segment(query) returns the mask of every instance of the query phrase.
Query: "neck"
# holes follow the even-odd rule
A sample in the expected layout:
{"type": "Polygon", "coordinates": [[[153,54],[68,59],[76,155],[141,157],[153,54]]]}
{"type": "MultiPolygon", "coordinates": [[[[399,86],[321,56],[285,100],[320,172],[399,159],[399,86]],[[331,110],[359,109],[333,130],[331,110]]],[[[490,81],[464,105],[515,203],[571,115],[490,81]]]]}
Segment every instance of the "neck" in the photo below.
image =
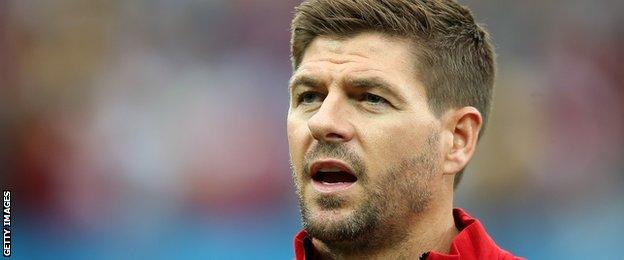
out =
{"type": "Polygon", "coordinates": [[[434,251],[441,253],[448,253],[453,239],[459,232],[455,225],[452,212],[452,195],[449,200],[437,205],[432,205],[424,211],[407,220],[404,224],[405,229],[398,229],[406,232],[403,239],[397,243],[393,243],[383,247],[371,251],[364,248],[349,248],[345,249],[344,246],[336,246],[313,238],[312,242],[316,251],[316,255],[322,259],[417,259],[423,254],[427,252],[434,251]]]}

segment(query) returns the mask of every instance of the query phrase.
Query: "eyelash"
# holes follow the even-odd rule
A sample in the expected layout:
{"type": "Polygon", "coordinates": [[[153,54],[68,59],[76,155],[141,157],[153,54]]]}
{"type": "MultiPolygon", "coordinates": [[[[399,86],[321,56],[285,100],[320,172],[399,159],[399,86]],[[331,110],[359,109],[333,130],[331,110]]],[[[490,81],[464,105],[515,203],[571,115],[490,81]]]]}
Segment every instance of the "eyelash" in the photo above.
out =
{"type": "Polygon", "coordinates": [[[307,92],[303,92],[297,95],[297,104],[302,104],[305,97],[309,94],[314,94],[318,96],[321,96],[321,94],[317,92],[311,91],[305,91],[307,92]]]}
{"type": "MultiPolygon", "coordinates": [[[[366,102],[371,105],[374,106],[390,105],[390,102],[381,96],[370,93],[364,93],[359,100],[360,101],[366,102]],[[379,100],[378,102],[369,102],[368,98],[369,98],[371,97],[375,98],[379,100]]],[[[321,93],[313,91],[307,91],[301,93],[297,95],[296,100],[297,100],[297,104],[305,104],[303,105],[314,103],[312,102],[307,103],[303,102],[307,95],[314,94],[316,98],[323,98],[321,93]]]]}
{"type": "Polygon", "coordinates": [[[363,96],[363,101],[365,101],[369,103],[375,105],[373,106],[386,105],[390,103],[384,98],[380,96],[373,94],[369,93],[365,93],[363,96]],[[379,102],[376,103],[372,102],[368,102],[370,101],[366,99],[370,97],[371,97],[379,99],[379,102]]]}

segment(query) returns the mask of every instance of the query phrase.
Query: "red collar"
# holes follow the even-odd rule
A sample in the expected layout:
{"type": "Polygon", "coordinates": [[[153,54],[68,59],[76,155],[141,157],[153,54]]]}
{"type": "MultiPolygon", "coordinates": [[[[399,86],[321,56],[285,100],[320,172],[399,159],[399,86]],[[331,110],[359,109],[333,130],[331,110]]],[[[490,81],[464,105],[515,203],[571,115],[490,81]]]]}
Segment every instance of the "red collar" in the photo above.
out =
{"type": "MultiPolygon", "coordinates": [[[[434,252],[428,252],[425,259],[430,260],[459,260],[482,259],[501,259],[505,260],[522,259],[513,255],[497,246],[490,236],[486,232],[481,223],[466,213],[463,209],[455,208],[453,214],[457,228],[460,230],[459,234],[453,239],[449,253],[445,254],[434,252]]],[[[295,256],[296,260],[306,260],[306,249],[311,247],[310,241],[307,237],[307,232],[303,230],[298,232],[294,239],[295,256]]]]}

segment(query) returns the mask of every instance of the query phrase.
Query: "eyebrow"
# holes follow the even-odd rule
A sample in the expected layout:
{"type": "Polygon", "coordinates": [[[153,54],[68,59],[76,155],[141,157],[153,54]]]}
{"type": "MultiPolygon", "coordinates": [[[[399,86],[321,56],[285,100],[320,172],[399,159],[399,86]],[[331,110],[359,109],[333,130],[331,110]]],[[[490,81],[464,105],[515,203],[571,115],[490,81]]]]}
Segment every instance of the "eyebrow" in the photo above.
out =
{"type": "Polygon", "coordinates": [[[400,102],[405,103],[406,101],[404,97],[397,92],[397,88],[395,85],[380,77],[373,76],[371,77],[349,77],[344,80],[344,84],[355,88],[372,89],[379,89],[384,92],[396,98],[400,102]]]}
{"type": "MultiPolygon", "coordinates": [[[[344,83],[349,86],[357,88],[379,88],[388,90],[392,90],[394,87],[394,85],[379,77],[373,77],[352,77],[344,79],[344,83]]],[[[316,88],[323,85],[322,81],[316,78],[306,75],[302,75],[293,78],[290,80],[289,87],[293,88],[300,85],[316,88]]]]}
{"type": "MultiPolygon", "coordinates": [[[[359,77],[356,76],[352,77],[348,77],[343,80],[343,84],[354,88],[367,89],[379,89],[384,92],[393,97],[402,104],[406,103],[406,99],[401,95],[397,91],[397,87],[393,84],[382,78],[377,76],[373,76],[359,77]]],[[[318,78],[307,75],[301,75],[293,77],[290,81],[289,86],[289,91],[293,91],[296,87],[300,86],[304,86],[312,88],[319,88],[323,86],[324,82],[318,78]]]]}
{"type": "Polygon", "coordinates": [[[393,84],[392,84],[381,78],[377,77],[352,77],[350,78],[346,78],[344,81],[345,84],[352,87],[359,88],[368,88],[366,89],[375,88],[379,88],[383,89],[390,90],[394,89],[393,84]]]}
{"type": "Polygon", "coordinates": [[[301,75],[295,77],[291,79],[289,85],[289,89],[292,91],[295,87],[300,86],[307,86],[313,88],[317,88],[323,85],[322,81],[316,78],[306,75],[301,75]]]}

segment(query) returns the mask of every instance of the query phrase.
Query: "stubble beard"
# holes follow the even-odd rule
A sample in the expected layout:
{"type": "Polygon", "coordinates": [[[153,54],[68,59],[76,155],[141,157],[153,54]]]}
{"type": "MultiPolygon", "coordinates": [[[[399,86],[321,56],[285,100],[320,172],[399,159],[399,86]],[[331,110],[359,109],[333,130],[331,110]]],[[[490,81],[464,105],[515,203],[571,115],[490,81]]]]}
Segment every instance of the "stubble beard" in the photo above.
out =
{"type": "MultiPolygon", "coordinates": [[[[368,181],[366,169],[362,161],[342,144],[327,143],[319,144],[304,159],[304,169],[309,169],[308,165],[320,155],[343,160],[352,166],[358,179],[358,183],[367,192],[359,205],[354,205],[352,211],[340,219],[322,219],[315,218],[304,198],[302,179],[295,174],[293,168],[293,175],[298,197],[303,226],[309,235],[323,242],[328,246],[346,253],[350,251],[375,250],[393,244],[399,243],[407,237],[408,221],[427,209],[432,197],[430,181],[439,170],[437,158],[438,136],[434,131],[427,139],[426,145],[415,155],[405,158],[398,163],[387,168],[383,177],[374,183],[368,181]]],[[[317,195],[313,201],[322,210],[338,210],[344,208],[349,203],[342,198],[330,195],[317,195]]],[[[309,172],[304,171],[305,176],[309,176],[309,172]]]]}

